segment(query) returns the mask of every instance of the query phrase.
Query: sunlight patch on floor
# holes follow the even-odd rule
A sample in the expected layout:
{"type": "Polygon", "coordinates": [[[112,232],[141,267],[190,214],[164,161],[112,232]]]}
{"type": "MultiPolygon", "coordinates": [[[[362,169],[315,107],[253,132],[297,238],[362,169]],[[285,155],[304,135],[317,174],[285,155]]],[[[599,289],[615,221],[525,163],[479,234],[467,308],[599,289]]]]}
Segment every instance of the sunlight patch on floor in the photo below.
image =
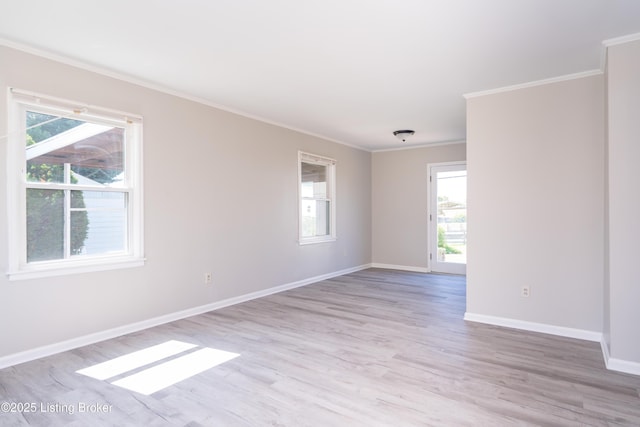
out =
{"type": "MultiPolygon", "coordinates": [[[[203,348],[148,368],[112,382],[112,384],[146,395],[154,393],[179,382],[240,356],[240,354],[209,348],[203,348]]],[[[75,372],[100,380],[107,380],[137,369],[163,360],[198,347],[197,345],[173,340],[141,350],[86,368],[75,372]]]]}
{"type": "Polygon", "coordinates": [[[78,373],[100,380],[105,380],[146,365],[162,360],[166,358],[196,347],[196,345],[173,340],[131,353],[78,371],[78,373]]]}
{"type": "Polygon", "coordinates": [[[209,348],[205,348],[195,352],[153,367],[111,383],[113,384],[143,394],[148,395],[191,377],[225,362],[240,355],[237,354],[209,348]]]}

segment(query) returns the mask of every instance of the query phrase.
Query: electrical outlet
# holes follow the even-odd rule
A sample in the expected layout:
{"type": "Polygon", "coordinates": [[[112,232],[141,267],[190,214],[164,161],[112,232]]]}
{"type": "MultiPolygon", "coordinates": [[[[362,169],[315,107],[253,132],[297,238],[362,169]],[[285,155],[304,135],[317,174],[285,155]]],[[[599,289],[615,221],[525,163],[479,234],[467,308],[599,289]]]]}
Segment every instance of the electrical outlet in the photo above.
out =
{"type": "Polygon", "coordinates": [[[530,287],[528,286],[523,286],[521,289],[521,296],[524,297],[529,297],[530,295],[530,287]]]}
{"type": "Polygon", "coordinates": [[[212,273],[210,272],[206,272],[204,276],[204,283],[206,284],[210,284],[212,281],[212,273]]]}

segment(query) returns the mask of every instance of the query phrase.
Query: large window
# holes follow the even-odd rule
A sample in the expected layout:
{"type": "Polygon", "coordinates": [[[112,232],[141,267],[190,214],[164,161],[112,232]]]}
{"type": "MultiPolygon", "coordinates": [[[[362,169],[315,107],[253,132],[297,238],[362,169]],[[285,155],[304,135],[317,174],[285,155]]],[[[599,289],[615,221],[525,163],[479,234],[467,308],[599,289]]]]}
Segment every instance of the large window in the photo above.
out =
{"type": "Polygon", "coordinates": [[[335,211],[335,161],[331,159],[306,153],[299,152],[299,193],[300,197],[299,212],[299,242],[303,244],[330,241],[335,240],[336,236],[335,211]]]}
{"type": "Polygon", "coordinates": [[[11,113],[10,149],[8,157],[10,222],[10,278],[17,279],[136,265],[142,264],[142,246],[141,119],[134,116],[10,89],[11,113]]]}

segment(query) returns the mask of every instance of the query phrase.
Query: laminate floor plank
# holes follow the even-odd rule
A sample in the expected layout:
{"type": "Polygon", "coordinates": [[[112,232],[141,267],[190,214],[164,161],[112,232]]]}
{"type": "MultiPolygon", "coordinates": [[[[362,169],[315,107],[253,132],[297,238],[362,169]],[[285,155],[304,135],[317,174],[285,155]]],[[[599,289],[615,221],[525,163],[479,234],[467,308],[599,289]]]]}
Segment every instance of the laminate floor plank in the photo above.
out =
{"type": "Polygon", "coordinates": [[[640,426],[640,377],[606,371],[599,344],[595,343],[463,321],[465,306],[465,281],[464,277],[369,269],[149,329],[13,367],[0,370],[0,402],[36,404],[36,411],[0,412],[0,426],[251,426],[301,427],[332,426],[584,426],[640,426]],[[205,347],[240,354],[235,358],[147,396],[113,385],[115,380],[183,356],[178,354],[101,381],[75,371],[172,340],[196,344],[194,351],[205,347]]]}

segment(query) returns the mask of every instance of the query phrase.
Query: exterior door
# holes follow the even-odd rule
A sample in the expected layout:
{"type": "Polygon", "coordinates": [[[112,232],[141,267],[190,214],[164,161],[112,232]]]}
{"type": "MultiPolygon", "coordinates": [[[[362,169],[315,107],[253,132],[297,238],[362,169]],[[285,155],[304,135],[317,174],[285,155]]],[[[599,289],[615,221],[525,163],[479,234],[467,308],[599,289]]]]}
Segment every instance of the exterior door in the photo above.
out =
{"type": "Polygon", "coordinates": [[[429,263],[430,271],[466,275],[467,237],[467,174],[465,162],[429,164],[429,194],[429,263]]]}

